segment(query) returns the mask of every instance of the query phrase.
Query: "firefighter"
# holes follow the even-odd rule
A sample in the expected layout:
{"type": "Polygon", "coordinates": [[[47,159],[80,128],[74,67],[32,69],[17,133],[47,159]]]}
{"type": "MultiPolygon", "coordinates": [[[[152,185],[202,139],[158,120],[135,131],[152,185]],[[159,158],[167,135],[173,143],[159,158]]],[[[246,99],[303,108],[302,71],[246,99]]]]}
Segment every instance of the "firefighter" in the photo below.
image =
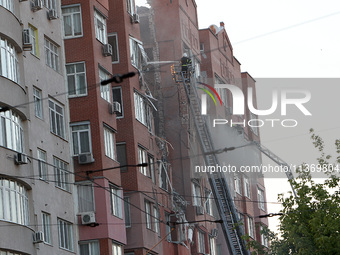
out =
{"type": "Polygon", "coordinates": [[[192,61],[189,57],[188,59],[188,54],[186,53],[184,53],[182,58],[181,59],[181,64],[182,68],[181,70],[183,74],[183,75],[185,78],[189,78],[190,77],[189,72],[190,69],[192,64],[192,61]]]}

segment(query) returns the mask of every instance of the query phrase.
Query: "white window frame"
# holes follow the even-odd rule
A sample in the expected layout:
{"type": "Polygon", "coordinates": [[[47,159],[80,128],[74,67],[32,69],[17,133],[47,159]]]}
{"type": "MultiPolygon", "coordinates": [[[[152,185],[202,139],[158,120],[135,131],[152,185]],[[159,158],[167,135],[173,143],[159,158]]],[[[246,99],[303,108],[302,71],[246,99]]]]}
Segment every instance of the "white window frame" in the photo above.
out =
{"type": "Polygon", "coordinates": [[[217,251],[216,240],[214,237],[210,236],[209,237],[209,248],[210,252],[209,255],[217,255],[217,251]]]}
{"type": "Polygon", "coordinates": [[[81,5],[79,4],[75,4],[77,5],[63,6],[62,7],[62,14],[64,22],[63,23],[63,31],[64,37],[65,39],[82,37],[83,35],[83,31],[82,18],[81,5]],[[65,18],[68,16],[70,16],[71,22],[71,26],[72,34],[70,35],[65,35],[65,18]],[[79,15],[80,34],[77,34],[76,35],[74,23],[75,25],[75,19],[79,18],[76,16],[79,15]],[[79,7],[79,11],[73,10],[75,11],[69,12],[64,12],[64,10],[74,8],[76,7],[79,7]]]}
{"type": "Polygon", "coordinates": [[[23,152],[24,150],[24,134],[23,129],[22,120],[19,115],[11,110],[9,110],[4,112],[0,112],[0,146],[6,147],[6,148],[14,150],[18,152],[23,152]]]}
{"type": "Polygon", "coordinates": [[[132,17],[133,13],[134,15],[136,11],[135,0],[126,0],[127,2],[127,11],[132,17]]]}
{"type": "Polygon", "coordinates": [[[86,96],[87,94],[87,86],[86,67],[85,62],[78,62],[76,63],[72,63],[66,64],[66,70],[68,89],[68,96],[71,98],[75,97],[86,96]],[[72,78],[73,76],[74,82],[74,88],[72,91],[70,88],[69,78],[72,78]],[[83,71],[77,71],[77,66],[82,64],[83,66],[83,71]],[[73,66],[74,72],[72,72],[72,73],[68,71],[68,67],[71,67],[69,66],[73,66]],[[81,84],[80,79],[81,76],[85,77],[84,78],[84,84],[81,84]],[[83,93],[81,92],[83,89],[83,93]],[[72,93],[72,94],[70,93],[71,91],[72,93]]]}
{"type": "Polygon", "coordinates": [[[0,220],[8,221],[22,225],[28,226],[29,222],[28,193],[26,187],[19,183],[13,180],[2,178],[0,178],[0,220]]]}
{"type": "Polygon", "coordinates": [[[56,1],[58,0],[44,0],[43,3],[43,4],[46,8],[50,10],[52,9],[56,10],[56,1]]]}
{"type": "Polygon", "coordinates": [[[43,119],[43,113],[42,96],[42,91],[39,89],[35,87],[33,87],[33,94],[34,104],[35,116],[41,119],[43,119]]]}
{"type": "Polygon", "coordinates": [[[121,255],[123,254],[122,247],[123,246],[113,243],[112,244],[112,255],[121,255]]]}
{"type": "Polygon", "coordinates": [[[160,220],[160,215],[159,211],[156,206],[153,206],[154,223],[154,231],[158,234],[160,234],[160,223],[159,218],[160,220]]]}
{"type": "Polygon", "coordinates": [[[193,201],[193,205],[196,206],[200,206],[202,205],[201,192],[200,184],[195,182],[192,182],[192,187],[193,201]]]}
{"type": "Polygon", "coordinates": [[[166,167],[162,164],[164,163],[160,163],[159,168],[159,187],[164,190],[168,191],[169,181],[168,173],[166,167]],[[164,172],[164,182],[162,176],[164,172]]]}
{"type": "Polygon", "coordinates": [[[268,241],[268,237],[267,237],[262,233],[263,229],[263,227],[261,224],[260,228],[261,240],[261,244],[266,247],[268,247],[269,242],[268,241]]]}
{"type": "Polygon", "coordinates": [[[82,251],[82,248],[80,247],[84,247],[87,251],[86,255],[96,255],[100,254],[100,248],[99,241],[97,240],[93,240],[89,241],[80,241],[79,244],[79,251],[80,255],[83,255],[81,251],[82,251]]]}
{"type": "Polygon", "coordinates": [[[122,87],[118,86],[120,87],[112,87],[112,94],[113,102],[119,102],[121,106],[121,113],[116,112],[116,116],[117,120],[119,118],[123,118],[124,116],[124,109],[123,102],[122,87]],[[118,94],[119,96],[118,100],[119,101],[115,100],[115,96],[113,95],[115,95],[118,94]]]}
{"type": "Polygon", "coordinates": [[[43,212],[42,213],[42,228],[44,236],[44,243],[51,244],[52,244],[51,233],[51,215],[49,213],[43,212]]]}
{"type": "MultiPolygon", "coordinates": [[[[147,152],[143,147],[139,146],[138,147],[138,164],[146,163],[148,162],[147,159],[147,152]]],[[[139,167],[140,173],[141,173],[146,176],[148,176],[148,167],[146,166],[142,167],[139,167]]]]}
{"type": "Polygon", "coordinates": [[[70,178],[68,168],[68,164],[65,162],[55,157],[53,158],[54,162],[54,166],[55,180],[55,186],[63,190],[70,192],[70,178]]]}
{"type": "MultiPolygon", "coordinates": [[[[108,102],[111,103],[111,94],[110,89],[111,91],[111,85],[109,84],[105,85],[100,85],[101,97],[108,102]]],[[[109,78],[110,73],[105,70],[105,69],[100,66],[99,69],[99,78],[100,82],[104,80],[110,79],[109,78]]]]}
{"type": "Polygon", "coordinates": [[[209,215],[213,216],[213,195],[211,191],[206,189],[205,192],[206,199],[205,202],[205,207],[206,211],[209,215]]]}
{"type": "Polygon", "coordinates": [[[254,238],[254,223],[253,218],[247,215],[247,220],[248,230],[248,234],[250,237],[254,238]]]}
{"type": "Polygon", "coordinates": [[[19,65],[17,53],[15,48],[7,39],[0,37],[0,75],[7,78],[12,81],[18,83],[19,83],[19,65]]]}
{"type": "Polygon", "coordinates": [[[197,238],[198,246],[197,244],[198,253],[203,254],[205,254],[205,236],[204,232],[200,231],[202,230],[197,229],[197,238]]]}
{"type": "Polygon", "coordinates": [[[95,31],[96,39],[102,43],[103,44],[107,44],[107,32],[106,21],[106,17],[102,14],[96,9],[94,11],[94,17],[95,31]]]}
{"type": "Polygon", "coordinates": [[[37,151],[38,164],[39,178],[43,180],[47,181],[47,179],[48,165],[46,164],[47,160],[47,155],[46,151],[42,150],[38,148],[37,151]]]}
{"type": "Polygon", "coordinates": [[[51,99],[48,100],[49,104],[49,108],[50,124],[50,132],[62,138],[65,138],[65,123],[64,106],[51,99]],[[53,123],[54,121],[54,125],[53,127],[53,123]]]}
{"type": "Polygon", "coordinates": [[[104,129],[103,134],[104,132],[104,137],[105,155],[108,157],[114,160],[116,159],[115,153],[115,132],[109,127],[105,125],[104,124],[104,129]]]}
{"type": "Polygon", "coordinates": [[[137,92],[135,90],[134,94],[135,118],[144,125],[146,125],[147,124],[146,119],[146,110],[144,98],[137,92]]]}
{"type": "Polygon", "coordinates": [[[111,202],[111,214],[115,216],[122,219],[123,218],[122,205],[123,202],[122,193],[121,189],[111,184],[110,184],[111,202]]]}
{"type": "Polygon", "coordinates": [[[37,57],[39,57],[39,49],[38,36],[38,32],[37,28],[30,24],[29,25],[29,35],[31,39],[32,44],[32,48],[31,53],[37,57]]]}
{"type": "Polygon", "coordinates": [[[78,212],[81,213],[91,212],[95,212],[95,201],[93,184],[90,182],[81,182],[77,183],[78,205],[78,212]]]}
{"type": "Polygon", "coordinates": [[[239,175],[235,175],[234,180],[235,192],[241,195],[242,195],[242,186],[241,177],[239,175]]]}
{"type": "Polygon", "coordinates": [[[73,148],[72,149],[73,156],[76,156],[80,154],[87,153],[92,153],[91,133],[91,129],[90,124],[89,122],[80,122],[76,123],[71,123],[70,125],[71,129],[72,145],[73,148]],[[86,133],[87,133],[88,143],[88,149],[86,152],[85,148],[82,148],[81,135],[81,134],[86,133]],[[81,129],[75,130],[76,127],[80,128],[82,126],[85,128],[81,129]],[[77,140],[78,141],[75,142],[75,136],[77,140]],[[77,151],[76,149],[75,145],[76,147],[77,145],[77,151]],[[76,143],[77,142],[77,144],[74,143],[76,143]]]}
{"type": "Polygon", "coordinates": [[[60,67],[58,66],[60,65],[59,60],[59,46],[58,46],[53,42],[49,39],[45,37],[44,41],[45,57],[45,62],[47,66],[58,72],[59,72],[60,67]]]}
{"type": "Polygon", "coordinates": [[[265,203],[264,194],[264,190],[263,190],[259,188],[258,189],[258,205],[259,209],[260,209],[264,211],[265,211],[265,203]]]}
{"type": "Polygon", "coordinates": [[[249,178],[245,176],[243,176],[244,186],[244,195],[250,199],[251,198],[251,194],[250,183],[249,178]]]}
{"type": "Polygon", "coordinates": [[[146,222],[145,222],[147,230],[148,229],[152,229],[151,218],[151,211],[152,205],[150,201],[145,200],[145,212],[146,222]]]}
{"type": "Polygon", "coordinates": [[[133,65],[136,69],[140,70],[142,66],[143,58],[142,50],[143,46],[142,42],[130,36],[129,38],[130,50],[130,56],[132,67],[133,65]]]}
{"type": "Polygon", "coordinates": [[[73,251],[74,250],[73,237],[73,224],[60,218],[57,219],[58,226],[59,246],[59,248],[64,249],[69,251],[73,251]]]}
{"type": "Polygon", "coordinates": [[[153,183],[156,184],[155,169],[155,162],[154,157],[150,154],[148,154],[148,165],[149,175],[152,180],[153,183]]]}
{"type": "Polygon", "coordinates": [[[1,6],[10,11],[13,13],[14,13],[14,0],[0,0],[0,6],[1,6]]]}
{"type": "Polygon", "coordinates": [[[112,33],[108,35],[108,39],[109,42],[112,47],[112,57],[111,55],[112,64],[116,64],[119,63],[119,49],[118,38],[118,34],[116,33],[112,33]],[[114,44],[110,43],[110,39],[109,38],[112,37],[113,37],[113,43],[114,44]]]}

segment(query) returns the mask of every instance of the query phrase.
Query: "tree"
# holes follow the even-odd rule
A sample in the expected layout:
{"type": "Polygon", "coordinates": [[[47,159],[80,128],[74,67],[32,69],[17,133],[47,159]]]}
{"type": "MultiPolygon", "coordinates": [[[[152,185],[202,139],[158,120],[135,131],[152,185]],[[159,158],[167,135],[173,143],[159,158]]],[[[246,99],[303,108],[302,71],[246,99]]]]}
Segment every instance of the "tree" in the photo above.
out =
{"type": "Polygon", "coordinates": [[[288,254],[311,255],[315,255],[340,254],[340,187],[339,189],[340,180],[339,176],[340,172],[340,140],[335,141],[337,157],[334,163],[328,162],[333,158],[324,152],[324,142],[320,136],[316,135],[311,128],[311,137],[315,148],[319,150],[320,156],[317,160],[318,166],[326,172],[327,176],[326,180],[322,183],[316,183],[311,176],[311,165],[303,164],[299,167],[299,176],[291,182],[297,194],[296,199],[291,192],[290,197],[285,197],[281,193],[277,200],[282,203],[283,208],[280,213],[284,214],[279,218],[280,224],[279,223],[280,238],[276,235],[267,231],[266,235],[271,241],[270,249],[268,251],[252,243],[248,243],[254,250],[253,254],[261,254],[284,255],[288,254]]]}

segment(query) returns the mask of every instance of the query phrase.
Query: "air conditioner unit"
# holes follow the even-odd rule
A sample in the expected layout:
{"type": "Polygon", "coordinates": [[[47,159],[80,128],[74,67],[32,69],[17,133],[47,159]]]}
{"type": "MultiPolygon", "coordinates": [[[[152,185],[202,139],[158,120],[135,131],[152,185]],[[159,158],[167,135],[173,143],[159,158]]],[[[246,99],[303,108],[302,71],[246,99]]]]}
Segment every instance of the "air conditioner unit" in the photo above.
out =
{"type": "Polygon", "coordinates": [[[217,237],[218,233],[218,229],[214,228],[213,230],[212,228],[211,236],[213,237],[217,237]]]}
{"type": "Polygon", "coordinates": [[[102,51],[102,52],[105,57],[110,56],[112,56],[113,50],[112,51],[112,46],[109,44],[105,44],[104,46],[103,44],[102,51]]]}
{"type": "Polygon", "coordinates": [[[27,155],[25,155],[21,153],[17,153],[17,155],[15,155],[15,164],[19,165],[26,164],[28,163],[28,159],[27,155]]]}
{"type": "Polygon", "coordinates": [[[33,0],[31,3],[31,8],[33,12],[34,10],[34,12],[42,9],[43,7],[43,1],[41,0],[33,0]]]}
{"type": "Polygon", "coordinates": [[[133,14],[132,19],[132,23],[140,23],[140,19],[138,14],[133,14]]]}
{"type": "Polygon", "coordinates": [[[88,213],[84,213],[81,215],[82,225],[87,225],[91,224],[96,223],[95,217],[95,213],[93,212],[86,212],[88,213]]]}
{"type": "Polygon", "coordinates": [[[204,213],[204,208],[201,206],[196,206],[196,214],[199,215],[203,215],[204,213]]]}
{"type": "Polygon", "coordinates": [[[23,29],[23,34],[22,32],[23,40],[23,50],[31,51],[32,49],[32,41],[30,35],[30,30],[28,29],[23,29]]]}
{"type": "Polygon", "coordinates": [[[82,153],[84,154],[79,154],[78,157],[78,163],[81,164],[86,164],[93,163],[94,161],[92,153],[82,153]]]}
{"type": "Polygon", "coordinates": [[[109,113],[112,114],[117,113],[121,113],[121,104],[118,102],[114,102],[111,104],[109,104],[109,113]]]}
{"type": "Polygon", "coordinates": [[[37,231],[39,232],[35,232],[33,235],[33,243],[39,243],[44,242],[44,233],[41,231],[37,231]]]}
{"type": "Polygon", "coordinates": [[[51,20],[59,18],[58,17],[57,11],[54,9],[52,9],[48,11],[48,19],[51,20]]]}

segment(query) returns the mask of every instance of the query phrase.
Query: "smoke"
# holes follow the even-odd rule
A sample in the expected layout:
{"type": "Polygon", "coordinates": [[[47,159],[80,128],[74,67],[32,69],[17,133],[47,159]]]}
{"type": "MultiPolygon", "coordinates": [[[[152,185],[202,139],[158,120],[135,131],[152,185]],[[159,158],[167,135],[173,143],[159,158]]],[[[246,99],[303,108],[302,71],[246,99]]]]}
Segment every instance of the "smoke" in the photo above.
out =
{"type": "Polygon", "coordinates": [[[136,0],[136,6],[140,7],[145,6],[143,7],[151,8],[150,3],[149,5],[147,0],[136,0]]]}

